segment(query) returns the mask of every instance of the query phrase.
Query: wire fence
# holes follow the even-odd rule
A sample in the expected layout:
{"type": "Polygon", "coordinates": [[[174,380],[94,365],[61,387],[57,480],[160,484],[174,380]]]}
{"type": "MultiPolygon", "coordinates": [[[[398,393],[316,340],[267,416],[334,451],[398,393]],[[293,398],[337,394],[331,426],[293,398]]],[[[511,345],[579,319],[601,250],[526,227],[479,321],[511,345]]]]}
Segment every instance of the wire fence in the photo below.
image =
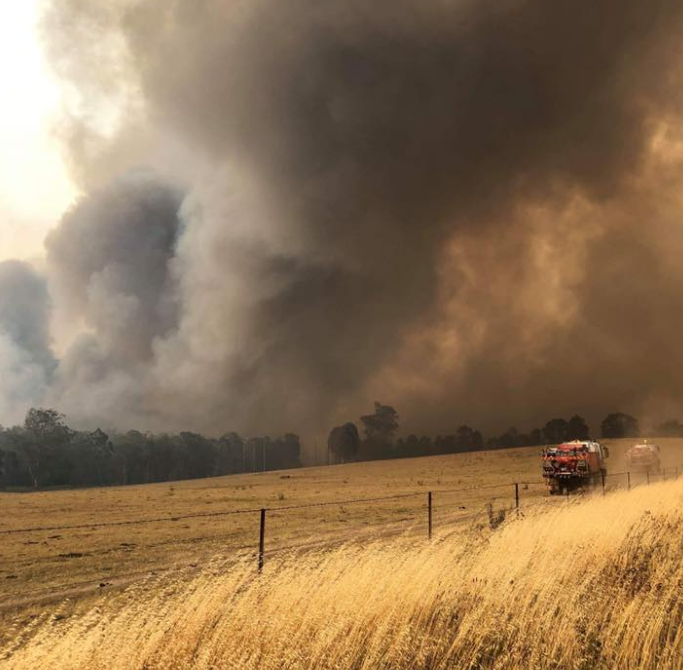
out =
{"type": "MultiPolygon", "coordinates": [[[[437,527],[470,521],[488,513],[488,521],[493,527],[504,520],[506,510],[517,510],[544,495],[548,489],[546,480],[531,480],[472,487],[438,489],[381,496],[312,502],[299,504],[199,512],[116,521],[95,521],[87,523],[0,529],[0,536],[62,531],[107,529],[115,527],[170,523],[195,519],[253,515],[258,518],[258,543],[256,553],[257,568],[259,572],[263,569],[266,553],[266,523],[279,515],[336,506],[346,514],[345,522],[353,518],[346,507],[375,505],[375,525],[381,525],[380,536],[396,534],[405,528],[405,522],[409,521],[416,532],[423,533],[431,540],[437,527]],[[402,499],[409,503],[407,507],[397,507],[393,504],[402,499]],[[482,506],[482,491],[490,492],[482,506]],[[414,499],[419,505],[411,504],[414,499]]],[[[603,473],[594,478],[588,492],[606,494],[611,491],[630,490],[635,487],[679,477],[679,467],[657,470],[636,470],[614,473],[603,473]]],[[[268,553],[332,545],[349,539],[345,534],[334,531],[326,534],[320,528],[306,541],[273,546],[268,553]]],[[[566,497],[577,493],[585,494],[587,489],[572,490],[568,485],[563,492],[566,497]]],[[[233,549],[254,551],[256,545],[243,544],[233,549]]],[[[374,534],[371,522],[366,535],[374,534]]],[[[169,538],[165,543],[171,545],[175,539],[169,538]]],[[[360,536],[354,531],[352,540],[360,536]]]]}
{"type": "MultiPolygon", "coordinates": [[[[580,495],[602,495],[677,478],[680,470],[676,467],[656,471],[636,470],[603,474],[594,479],[591,486],[565,491],[563,496],[549,496],[547,481],[540,479],[470,487],[423,490],[383,496],[329,500],[298,504],[198,512],[126,520],[0,529],[0,536],[33,535],[47,532],[104,530],[123,526],[143,529],[151,524],[171,524],[187,520],[239,517],[249,522],[239,530],[201,538],[219,547],[229,544],[233,560],[254,560],[259,573],[263,570],[267,557],[303,551],[328,550],[336,546],[401,536],[421,536],[430,541],[436,533],[455,533],[460,525],[468,523],[495,529],[510,513],[519,515],[538,506],[561,502],[580,495]],[[291,525],[293,513],[303,523],[301,535],[291,536],[291,532],[285,532],[285,538],[277,538],[277,530],[285,531],[291,525]],[[316,510],[337,506],[340,513],[328,520],[314,514],[316,510]],[[316,521],[315,531],[305,534],[303,530],[316,521]],[[312,517],[299,514],[309,510],[313,513],[312,517]],[[368,507],[373,507],[373,516],[368,516],[368,507]]],[[[51,598],[60,593],[86,593],[99,585],[94,581],[71,582],[42,591],[23,592],[18,600],[28,602],[51,598]]],[[[158,542],[145,542],[139,548],[158,551],[163,556],[166,549],[178,550],[179,546],[194,547],[195,537],[182,538],[172,527],[158,542]]],[[[149,565],[144,569],[118,573],[111,577],[116,584],[123,585],[157,572],[149,565]]],[[[35,568],[35,561],[24,555],[13,564],[16,569],[22,565],[30,572],[35,568]]],[[[117,552],[117,548],[106,547],[88,551],[82,556],[107,555],[117,552]]],[[[134,548],[135,534],[126,537],[126,543],[119,543],[118,551],[128,544],[134,548]]],[[[68,552],[57,557],[81,557],[80,553],[68,552]]],[[[168,565],[156,566],[163,571],[178,569],[168,565]]],[[[21,545],[41,544],[37,541],[26,540],[21,545]]]]}

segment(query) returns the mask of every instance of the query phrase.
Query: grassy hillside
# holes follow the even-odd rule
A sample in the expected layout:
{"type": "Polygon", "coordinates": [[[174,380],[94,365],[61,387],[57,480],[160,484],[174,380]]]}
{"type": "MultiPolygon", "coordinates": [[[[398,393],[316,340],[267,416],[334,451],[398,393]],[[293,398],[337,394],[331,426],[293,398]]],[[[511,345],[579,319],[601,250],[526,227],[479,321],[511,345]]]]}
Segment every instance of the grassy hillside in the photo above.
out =
{"type": "Polygon", "coordinates": [[[199,572],[146,580],[119,594],[103,595],[89,608],[39,616],[0,650],[3,670],[130,669],[165,670],[229,668],[320,669],[402,668],[561,669],[583,670],[604,669],[674,670],[683,666],[683,479],[608,495],[564,500],[552,507],[533,507],[518,518],[513,514],[501,528],[480,532],[444,531],[431,542],[407,538],[271,560],[259,578],[250,562],[225,567],[218,558],[199,572]]]}
{"type": "MultiPolygon", "coordinates": [[[[258,542],[258,514],[184,518],[196,514],[210,514],[244,508],[276,507],[410,493],[418,493],[411,497],[372,503],[336,505],[268,513],[266,547],[268,560],[283,548],[299,545],[306,546],[353,539],[365,541],[382,535],[409,532],[422,537],[426,531],[426,491],[434,491],[434,524],[437,532],[455,522],[487,524],[485,505],[491,501],[495,509],[508,508],[514,503],[514,487],[489,488],[519,480],[522,508],[534,502],[555,503],[546,496],[542,481],[537,447],[436,457],[364,463],[142,486],[29,493],[0,493],[0,532],[38,527],[51,529],[32,533],[0,534],[0,609],[48,598],[74,597],[101,587],[111,590],[158,571],[204,565],[211,556],[219,555],[234,560],[253,554],[258,542]],[[168,519],[149,523],[101,527],[96,524],[125,523],[142,519],[168,519]]],[[[683,440],[663,440],[663,461],[669,468],[683,463],[683,440]]],[[[623,468],[622,456],[630,441],[612,443],[611,471],[623,468]]],[[[612,487],[627,484],[624,478],[612,477],[607,483],[612,487]]],[[[642,474],[633,478],[635,483],[644,481],[642,474]]]]}

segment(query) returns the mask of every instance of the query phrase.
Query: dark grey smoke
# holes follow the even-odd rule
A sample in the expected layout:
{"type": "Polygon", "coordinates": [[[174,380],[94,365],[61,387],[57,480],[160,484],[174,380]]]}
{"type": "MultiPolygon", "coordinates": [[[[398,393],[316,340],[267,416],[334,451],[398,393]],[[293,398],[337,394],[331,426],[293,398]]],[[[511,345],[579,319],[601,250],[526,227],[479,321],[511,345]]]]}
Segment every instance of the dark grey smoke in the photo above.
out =
{"type": "Polygon", "coordinates": [[[177,326],[177,308],[170,268],[180,228],[179,211],[182,198],[177,191],[146,173],[137,171],[115,180],[105,188],[95,191],[66,213],[56,228],[49,233],[46,242],[48,264],[55,277],[54,287],[64,298],[66,306],[75,317],[83,319],[118,365],[138,362],[151,357],[153,340],[177,326]]]}
{"type": "Polygon", "coordinates": [[[0,262],[0,415],[5,422],[20,419],[26,403],[40,403],[52,379],[57,363],[52,353],[49,326],[51,304],[44,278],[28,264],[18,261],[0,262]]]}
{"type": "MultiPolygon", "coordinates": [[[[357,415],[375,396],[396,404],[414,428],[446,431],[467,418],[487,428],[513,419],[537,421],[567,407],[592,414],[650,400],[652,390],[671,402],[681,398],[681,378],[638,386],[646,370],[663,371],[674,347],[644,347],[623,328],[653,316],[666,321],[683,293],[657,266],[661,250],[616,203],[642,204],[644,214],[675,220],[683,210],[674,202],[654,213],[646,207],[661,193],[673,194],[681,180],[673,172],[655,186],[653,161],[670,169],[679,159],[663,160],[680,129],[682,3],[678,0],[530,0],[327,2],[300,0],[120,2],[96,12],[88,2],[54,1],[45,21],[48,49],[63,76],[73,78],[86,98],[93,90],[126,100],[139,89],[140,99],[127,107],[118,132],[89,153],[75,139],[89,135],[88,116],[71,117],[71,147],[80,172],[104,179],[126,165],[145,161],[166,177],[181,180],[189,193],[182,210],[187,225],[174,248],[175,232],[165,243],[128,255],[128,237],[109,236],[105,255],[129,260],[109,278],[107,260],[88,265],[90,225],[95,239],[108,206],[67,227],[77,232],[62,244],[57,232],[48,243],[52,266],[106,353],[118,361],[147,360],[139,403],[155,421],[210,429],[314,430],[357,415]],[[95,76],[86,64],[110,43],[112,68],[95,76]],[[623,377],[634,390],[625,393],[614,379],[647,349],[648,361],[623,377]],[[643,308],[644,296],[664,291],[671,296],[655,309],[643,308]],[[172,255],[177,299],[169,302],[167,266],[172,255]],[[125,300],[100,300],[98,290],[125,300]],[[614,296],[612,281],[625,288],[614,296]]],[[[134,213],[135,229],[147,229],[147,208],[134,213]]],[[[678,338],[679,322],[656,335],[678,338]]],[[[103,363],[99,376],[105,380],[115,367],[103,363]]]]}
{"type": "Polygon", "coordinates": [[[56,394],[56,400],[82,419],[114,421],[146,413],[145,398],[149,391],[150,364],[154,361],[154,344],[178,326],[178,306],[171,266],[180,229],[179,210],[182,196],[177,191],[143,171],[133,171],[90,194],[66,214],[46,238],[47,260],[54,292],[64,318],[75,324],[76,338],[66,351],[59,365],[56,394]]]}

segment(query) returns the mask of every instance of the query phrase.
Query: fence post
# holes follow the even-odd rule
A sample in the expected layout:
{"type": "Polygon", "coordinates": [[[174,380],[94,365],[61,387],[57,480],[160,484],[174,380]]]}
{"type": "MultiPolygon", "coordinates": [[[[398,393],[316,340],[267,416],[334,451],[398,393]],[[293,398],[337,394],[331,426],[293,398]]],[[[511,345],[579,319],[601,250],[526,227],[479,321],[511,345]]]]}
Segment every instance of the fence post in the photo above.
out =
{"type": "Polygon", "coordinates": [[[649,467],[646,472],[646,479],[648,486],[650,483],[650,474],[649,467]]]}
{"type": "Polygon", "coordinates": [[[630,471],[628,472],[627,472],[628,490],[629,492],[631,489],[631,475],[630,471]]]}
{"type": "Polygon", "coordinates": [[[516,482],[514,485],[515,487],[515,507],[518,511],[519,507],[519,501],[520,503],[519,494],[519,483],[516,482]]]}
{"type": "Polygon", "coordinates": [[[264,560],[265,529],[266,509],[262,507],[260,514],[260,537],[259,541],[258,564],[258,572],[261,573],[263,568],[264,560]]]}
{"type": "Polygon", "coordinates": [[[431,541],[432,538],[432,530],[433,526],[432,519],[432,493],[431,490],[428,494],[428,536],[431,541]]]}
{"type": "Polygon", "coordinates": [[[606,475],[604,471],[601,471],[601,472],[602,492],[604,497],[606,490],[605,483],[606,477],[606,475]]]}

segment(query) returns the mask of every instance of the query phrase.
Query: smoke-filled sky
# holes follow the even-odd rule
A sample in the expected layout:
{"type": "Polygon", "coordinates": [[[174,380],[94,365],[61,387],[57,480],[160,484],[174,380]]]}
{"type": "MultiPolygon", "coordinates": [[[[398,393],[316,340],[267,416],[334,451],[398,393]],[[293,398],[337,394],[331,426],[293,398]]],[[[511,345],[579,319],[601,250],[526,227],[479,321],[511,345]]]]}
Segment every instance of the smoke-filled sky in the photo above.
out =
{"type": "Polygon", "coordinates": [[[0,1],[0,148],[0,261],[19,256],[40,256],[43,236],[74,197],[75,186],[70,179],[60,152],[59,143],[53,132],[57,127],[61,93],[59,83],[42,56],[38,35],[38,24],[40,20],[40,0],[0,1]]]}
{"type": "Polygon", "coordinates": [[[558,415],[581,413],[594,424],[608,411],[632,411],[647,421],[683,416],[683,86],[683,4],[678,0],[374,0],[194,0],[54,0],[44,6],[39,25],[40,48],[63,92],[55,126],[77,200],[49,225],[41,262],[0,264],[1,365],[0,422],[15,421],[29,404],[52,404],[82,424],[176,430],[325,433],[332,425],[365,414],[375,399],[397,406],[405,429],[434,434],[452,431],[465,422],[491,433],[515,424],[525,430],[558,415]]]}

